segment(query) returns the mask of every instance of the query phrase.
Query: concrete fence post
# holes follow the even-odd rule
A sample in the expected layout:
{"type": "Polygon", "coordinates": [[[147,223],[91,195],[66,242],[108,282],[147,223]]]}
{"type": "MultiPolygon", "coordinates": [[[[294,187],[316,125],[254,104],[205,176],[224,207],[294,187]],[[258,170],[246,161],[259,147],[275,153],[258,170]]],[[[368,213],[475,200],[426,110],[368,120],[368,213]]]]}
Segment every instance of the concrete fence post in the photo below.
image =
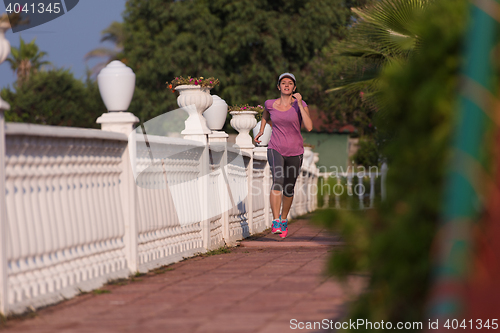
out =
{"type": "Polygon", "coordinates": [[[183,139],[201,142],[205,145],[200,161],[200,167],[199,171],[200,177],[198,177],[199,202],[201,214],[201,224],[203,244],[204,249],[207,250],[210,248],[210,232],[209,211],[208,207],[209,203],[209,179],[210,175],[209,142],[208,134],[183,134],[183,139]]]}
{"type": "Polygon", "coordinates": [[[213,131],[208,136],[209,145],[211,145],[223,147],[224,150],[221,158],[220,165],[222,176],[222,181],[218,183],[223,187],[220,191],[221,213],[222,234],[225,242],[227,245],[229,242],[229,210],[231,207],[231,201],[229,187],[230,186],[229,181],[227,175],[228,170],[227,166],[228,162],[227,151],[227,140],[229,135],[223,131],[213,131]]]}
{"type": "Polygon", "coordinates": [[[254,157],[253,146],[250,148],[241,148],[241,151],[249,154],[250,158],[247,169],[247,200],[248,206],[246,207],[247,215],[248,219],[247,220],[250,235],[254,233],[253,218],[253,197],[252,193],[253,175],[253,169],[254,157]]]}
{"type": "Polygon", "coordinates": [[[120,176],[121,200],[125,234],[124,239],[127,264],[131,273],[138,272],[138,246],[137,215],[137,191],[133,168],[135,167],[136,147],[135,135],[130,135],[134,130],[134,124],[138,123],[139,119],[131,113],[127,112],[110,112],[104,114],[97,119],[97,123],[101,124],[101,130],[122,133],[128,136],[128,144],[123,154],[121,165],[122,173],[120,176]]]}
{"type": "MultiPolygon", "coordinates": [[[[263,186],[264,204],[264,224],[266,229],[271,227],[270,202],[270,195],[271,179],[270,181],[271,176],[269,163],[266,163],[266,165],[264,168],[263,186]]],[[[267,147],[254,147],[254,155],[262,156],[267,158],[267,147]]]]}

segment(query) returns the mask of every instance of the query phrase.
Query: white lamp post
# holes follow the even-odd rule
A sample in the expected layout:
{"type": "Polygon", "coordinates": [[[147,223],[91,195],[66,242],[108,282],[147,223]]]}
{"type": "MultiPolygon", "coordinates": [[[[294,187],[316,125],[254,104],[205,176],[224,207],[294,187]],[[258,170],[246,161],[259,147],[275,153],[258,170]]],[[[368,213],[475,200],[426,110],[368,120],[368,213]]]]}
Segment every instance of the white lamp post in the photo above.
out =
{"type": "Polygon", "coordinates": [[[109,112],[104,114],[97,119],[97,123],[101,124],[101,129],[107,131],[120,132],[128,135],[133,129],[133,125],[140,120],[130,112],[126,112],[131,102],[135,88],[135,75],[132,70],[120,61],[115,60],[106,66],[99,74],[97,78],[100,93],[105,105],[109,112]]]}

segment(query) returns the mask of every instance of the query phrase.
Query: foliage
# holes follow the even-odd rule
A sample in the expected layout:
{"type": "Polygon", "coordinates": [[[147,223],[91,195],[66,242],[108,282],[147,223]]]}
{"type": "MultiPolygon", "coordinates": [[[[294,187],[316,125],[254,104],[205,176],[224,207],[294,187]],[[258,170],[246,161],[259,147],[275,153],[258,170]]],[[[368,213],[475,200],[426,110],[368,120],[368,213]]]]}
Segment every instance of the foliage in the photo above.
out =
{"type": "Polygon", "coordinates": [[[73,74],[63,68],[47,71],[42,71],[32,76],[30,80],[21,84],[14,90],[4,88],[1,93],[2,98],[10,104],[11,109],[5,113],[6,121],[17,122],[23,122],[49,125],[72,126],[92,128],[99,127],[95,122],[98,116],[107,111],[100,96],[97,84],[88,77],[84,84],[79,80],[74,78],[73,74]]]}
{"type": "Polygon", "coordinates": [[[245,104],[241,105],[229,106],[228,109],[229,112],[234,111],[252,111],[263,112],[264,108],[260,105],[256,106],[249,106],[248,104],[245,104]]]}
{"type": "Polygon", "coordinates": [[[294,72],[300,89],[304,78],[308,75],[310,62],[330,40],[340,38],[350,19],[350,12],[345,0],[295,0],[291,1],[273,0],[195,0],[191,1],[129,0],[124,17],[125,40],[124,49],[129,64],[137,76],[137,89],[130,109],[143,121],[177,108],[175,96],[169,93],[163,83],[180,74],[220,78],[221,85],[214,92],[231,105],[245,103],[256,105],[277,95],[276,79],[283,72],[294,72]]]}
{"type": "Polygon", "coordinates": [[[359,91],[366,88],[370,93],[365,97],[369,98],[379,92],[378,79],[379,75],[384,66],[404,63],[419,44],[419,39],[415,22],[422,14],[429,1],[425,0],[384,0],[373,2],[361,8],[352,8],[353,12],[358,18],[347,39],[339,45],[337,52],[339,56],[347,56],[362,59],[364,64],[362,70],[352,71],[350,75],[338,81],[336,88],[329,89],[328,91],[343,90],[359,91]]]}
{"type": "Polygon", "coordinates": [[[128,61],[124,58],[123,49],[123,43],[125,38],[123,26],[122,22],[113,21],[110,26],[101,32],[101,38],[100,42],[110,42],[114,44],[114,48],[110,48],[102,47],[94,49],[89,52],[84,56],[84,60],[87,61],[93,58],[105,58],[105,60],[97,64],[91,69],[92,75],[96,75],[109,63],[115,60],[120,60],[125,63],[128,61]]]}
{"type": "Polygon", "coordinates": [[[356,153],[353,157],[353,159],[356,165],[361,166],[367,167],[374,166],[379,166],[379,156],[377,144],[372,138],[366,137],[361,137],[358,143],[358,149],[356,153]]]}
{"type": "Polygon", "coordinates": [[[17,74],[17,82],[22,83],[28,80],[32,74],[36,74],[40,70],[42,66],[50,64],[50,62],[41,60],[48,54],[46,52],[40,51],[38,46],[35,43],[35,38],[30,43],[26,44],[24,40],[20,36],[20,45],[18,48],[14,47],[11,48],[11,54],[7,61],[10,65],[11,69],[17,74]]]}
{"type": "Polygon", "coordinates": [[[362,69],[363,63],[361,59],[346,57],[338,57],[336,50],[340,42],[336,41],[331,43],[323,49],[321,53],[312,60],[310,67],[310,73],[305,77],[303,85],[304,89],[300,91],[304,96],[308,96],[307,102],[314,101],[315,107],[326,112],[325,127],[329,124],[337,124],[342,125],[351,124],[355,126],[360,136],[369,136],[375,133],[375,127],[372,122],[378,109],[373,108],[370,104],[366,102],[362,91],[336,91],[325,95],[325,90],[330,87],[342,77],[353,70],[362,69]]]}
{"type": "Polygon", "coordinates": [[[27,17],[23,19],[20,13],[18,13],[12,12],[11,14],[7,15],[7,13],[3,13],[0,17],[0,24],[5,23],[3,24],[8,24],[8,26],[16,27],[17,26],[24,25],[29,23],[29,18],[27,17]]]}
{"type": "MultiPolygon", "coordinates": [[[[332,40],[312,61],[309,74],[304,82],[307,89],[304,93],[310,100],[314,100],[317,108],[328,111],[326,122],[340,125],[351,124],[357,128],[359,135],[373,138],[378,129],[374,125],[374,120],[384,106],[384,102],[379,93],[380,89],[378,78],[385,65],[402,66],[419,43],[419,39],[414,22],[422,15],[423,9],[428,4],[427,0],[385,0],[381,1],[372,1],[352,9],[352,15],[356,18],[354,23],[340,40],[332,40]]],[[[390,134],[378,136],[382,139],[390,134]]]]}
{"type": "Polygon", "coordinates": [[[193,78],[189,76],[185,78],[181,76],[177,77],[171,81],[169,85],[168,84],[169,89],[174,89],[178,86],[183,85],[198,85],[202,87],[206,87],[213,88],[218,85],[219,85],[219,80],[213,77],[206,78],[202,77],[197,78],[197,77],[193,78]]]}
{"type": "Polygon", "coordinates": [[[235,111],[255,111],[258,113],[254,116],[256,117],[258,123],[262,118],[262,116],[264,109],[261,105],[255,106],[250,106],[247,104],[244,104],[242,105],[229,106],[228,108],[228,112],[235,111]]]}
{"type": "Polygon", "coordinates": [[[351,313],[351,320],[362,319],[370,321],[424,321],[423,312],[430,281],[430,257],[431,245],[436,233],[441,204],[445,166],[450,154],[449,145],[459,78],[460,53],[467,17],[467,1],[444,0],[435,2],[428,7],[425,14],[416,26],[417,35],[421,37],[420,50],[409,59],[408,64],[403,66],[389,66],[385,68],[380,79],[383,97],[388,101],[384,118],[377,121],[380,129],[398,129],[395,139],[388,142],[383,151],[388,158],[389,170],[387,178],[387,198],[374,210],[366,212],[331,212],[337,216],[327,222],[331,227],[341,230],[347,245],[332,257],[330,267],[332,272],[339,275],[362,271],[371,274],[368,290],[354,306],[351,313]]]}

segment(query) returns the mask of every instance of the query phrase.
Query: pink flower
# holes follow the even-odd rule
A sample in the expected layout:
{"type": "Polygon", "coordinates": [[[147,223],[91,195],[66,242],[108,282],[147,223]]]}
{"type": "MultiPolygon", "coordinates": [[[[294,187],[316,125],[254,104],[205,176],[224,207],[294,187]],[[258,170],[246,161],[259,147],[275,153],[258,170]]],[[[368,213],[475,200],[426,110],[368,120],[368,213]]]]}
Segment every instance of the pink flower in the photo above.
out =
{"type": "Polygon", "coordinates": [[[189,82],[193,81],[192,77],[189,81],[191,81],[189,82]]]}
{"type": "Polygon", "coordinates": [[[198,85],[198,81],[194,81],[196,82],[193,84],[198,85]]]}
{"type": "Polygon", "coordinates": [[[247,107],[243,107],[243,110],[247,109],[245,108],[247,107]]]}
{"type": "Polygon", "coordinates": [[[363,98],[364,94],[365,93],[361,91],[360,93],[359,93],[361,98],[363,98]]]}
{"type": "Polygon", "coordinates": [[[210,81],[210,84],[212,84],[212,81],[210,81]]]}

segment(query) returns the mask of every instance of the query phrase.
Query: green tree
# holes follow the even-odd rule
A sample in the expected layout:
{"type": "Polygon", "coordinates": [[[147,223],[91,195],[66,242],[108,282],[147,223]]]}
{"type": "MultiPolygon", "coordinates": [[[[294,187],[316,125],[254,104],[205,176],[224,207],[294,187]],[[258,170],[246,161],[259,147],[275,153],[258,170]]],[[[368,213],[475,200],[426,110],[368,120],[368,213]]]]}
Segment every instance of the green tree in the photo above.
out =
{"type": "Polygon", "coordinates": [[[294,0],[290,1],[274,0],[202,0],[180,1],[152,0],[148,1],[128,0],[124,19],[125,33],[124,52],[137,77],[137,90],[130,110],[144,120],[176,108],[176,96],[166,89],[165,82],[177,76],[213,76],[220,79],[221,85],[213,90],[230,104],[262,104],[264,100],[277,95],[276,80],[280,73],[286,71],[294,72],[298,79],[300,92],[304,78],[310,70],[309,63],[330,40],[340,38],[351,17],[348,6],[344,0],[294,0]]]}
{"type": "Polygon", "coordinates": [[[40,51],[38,46],[35,43],[35,38],[30,43],[26,44],[24,40],[20,36],[20,45],[18,48],[14,47],[11,48],[11,55],[7,60],[9,63],[11,68],[17,75],[17,79],[18,83],[22,83],[28,80],[32,74],[36,73],[40,70],[42,66],[51,64],[50,62],[42,60],[47,54],[46,52],[40,51]]]}
{"type": "Polygon", "coordinates": [[[114,48],[101,47],[90,51],[84,56],[84,60],[87,61],[94,58],[104,58],[104,61],[97,64],[91,69],[92,75],[96,75],[109,63],[114,60],[122,60],[122,62],[126,62],[123,56],[123,50],[124,34],[123,23],[114,21],[111,25],[101,32],[101,43],[106,42],[110,42],[114,44],[114,48]]]}
{"type": "Polygon", "coordinates": [[[29,80],[17,86],[15,91],[5,87],[1,92],[1,97],[10,104],[11,109],[5,113],[6,121],[32,123],[48,125],[71,126],[90,128],[98,128],[96,118],[107,111],[101,99],[97,84],[88,77],[85,83],[75,78],[72,73],[64,69],[55,69],[48,71],[42,71],[35,74],[29,80]]]}

